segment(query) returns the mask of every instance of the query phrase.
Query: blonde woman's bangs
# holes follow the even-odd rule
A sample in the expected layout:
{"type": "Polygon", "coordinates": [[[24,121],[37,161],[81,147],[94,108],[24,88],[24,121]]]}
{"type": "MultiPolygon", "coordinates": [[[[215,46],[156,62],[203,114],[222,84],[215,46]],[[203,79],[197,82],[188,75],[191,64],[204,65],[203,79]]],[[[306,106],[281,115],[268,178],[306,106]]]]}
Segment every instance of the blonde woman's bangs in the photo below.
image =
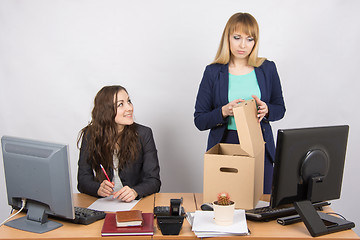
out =
{"type": "Polygon", "coordinates": [[[251,37],[256,41],[258,37],[258,29],[254,24],[241,22],[238,22],[230,28],[229,34],[232,35],[234,32],[239,33],[243,33],[251,37]]]}

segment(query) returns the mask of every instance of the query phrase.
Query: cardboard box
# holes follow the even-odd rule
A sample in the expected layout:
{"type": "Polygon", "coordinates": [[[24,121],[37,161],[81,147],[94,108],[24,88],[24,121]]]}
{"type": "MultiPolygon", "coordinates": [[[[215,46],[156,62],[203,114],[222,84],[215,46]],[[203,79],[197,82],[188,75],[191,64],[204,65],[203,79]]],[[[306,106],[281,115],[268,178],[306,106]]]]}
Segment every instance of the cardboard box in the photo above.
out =
{"type": "Polygon", "coordinates": [[[240,144],[231,144],[219,143],[207,151],[204,156],[204,169],[203,202],[210,202],[216,201],[218,193],[223,192],[228,192],[232,200],[235,201],[235,207],[243,209],[251,209],[255,207],[263,193],[264,163],[264,156],[265,146],[261,130],[260,124],[257,117],[257,109],[255,100],[250,100],[239,104],[233,110],[239,138],[240,144]]]}

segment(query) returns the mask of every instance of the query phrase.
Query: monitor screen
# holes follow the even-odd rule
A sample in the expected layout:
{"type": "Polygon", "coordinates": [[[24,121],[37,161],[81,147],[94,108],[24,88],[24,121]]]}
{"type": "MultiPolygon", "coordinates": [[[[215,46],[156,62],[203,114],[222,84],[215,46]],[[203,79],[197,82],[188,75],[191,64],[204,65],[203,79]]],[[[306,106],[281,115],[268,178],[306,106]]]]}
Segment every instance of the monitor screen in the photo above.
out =
{"type": "Polygon", "coordinates": [[[327,201],[340,198],[341,188],[347,144],[349,126],[335,126],[278,130],[274,170],[271,199],[270,204],[274,208],[280,205],[306,200],[313,202],[327,201]]]}
{"type": "Polygon", "coordinates": [[[63,224],[47,220],[47,214],[64,218],[74,219],[74,211],[72,193],[72,187],[67,145],[58,144],[5,136],[1,139],[8,203],[14,208],[19,209],[22,205],[22,199],[26,200],[25,210],[27,210],[27,216],[7,223],[6,225],[23,230],[42,233],[57,228],[63,224]]]}

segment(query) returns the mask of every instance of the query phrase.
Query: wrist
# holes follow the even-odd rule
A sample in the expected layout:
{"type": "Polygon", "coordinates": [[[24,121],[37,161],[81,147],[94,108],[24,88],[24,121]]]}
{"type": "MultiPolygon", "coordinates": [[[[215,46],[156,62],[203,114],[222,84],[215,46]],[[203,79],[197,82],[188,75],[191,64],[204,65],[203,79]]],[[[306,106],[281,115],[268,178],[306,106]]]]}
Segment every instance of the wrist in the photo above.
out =
{"type": "Polygon", "coordinates": [[[222,117],[225,118],[229,116],[225,113],[225,109],[226,105],[221,108],[222,117]]]}
{"type": "Polygon", "coordinates": [[[131,189],[133,192],[135,196],[135,199],[138,195],[138,194],[134,189],[131,189]]]}

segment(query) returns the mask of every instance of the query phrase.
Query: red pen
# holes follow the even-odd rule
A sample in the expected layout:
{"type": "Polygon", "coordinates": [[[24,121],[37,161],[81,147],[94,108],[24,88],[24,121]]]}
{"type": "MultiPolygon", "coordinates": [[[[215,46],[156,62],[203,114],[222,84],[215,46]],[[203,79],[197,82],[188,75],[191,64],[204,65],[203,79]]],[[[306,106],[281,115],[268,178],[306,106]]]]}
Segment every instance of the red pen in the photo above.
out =
{"type": "Polygon", "coordinates": [[[108,181],[111,182],[103,166],[102,165],[101,163],[100,166],[102,169],[102,170],[104,173],[108,181]]]}

